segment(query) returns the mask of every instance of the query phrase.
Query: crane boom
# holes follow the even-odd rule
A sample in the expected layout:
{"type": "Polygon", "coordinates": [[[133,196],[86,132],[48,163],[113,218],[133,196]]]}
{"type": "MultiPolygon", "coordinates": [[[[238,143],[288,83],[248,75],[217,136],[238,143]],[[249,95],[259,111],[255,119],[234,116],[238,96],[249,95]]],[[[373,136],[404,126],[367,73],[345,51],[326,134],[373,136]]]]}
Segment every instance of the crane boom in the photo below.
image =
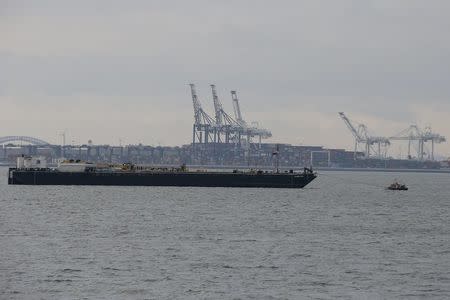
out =
{"type": "Polygon", "coordinates": [[[196,89],[194,84],[189,84],[190,86],[191,92],[194,111],[194,124],[198,125],[203,124],[212,124],[213,122],[212,118],[205,112],[201,106],[200,102],[197,95],[196,89]]]}
{"type": "Polygon", "coordinates": [[[241,112],[240,106],[236,91],[231,91],[232,98],[234,111],[235,118],[237,122],[244,126],[245,125],[246,125],[244,120],[243,119],[241,112]]]}
{"type": "Polygon", "coordinates": [[[238,127],[241,125],[240,124],[224,111],[222,104],[219,99],[217,93],[216,88],[214,84],[211,84],[215,114],[216,125],[218,126],[227,125],[238,127]]]}
{"type": "Polygon", "coordinates": [[[339,115],[344,122],[348,128],[352,133],[359,143],[365,139],[358,133],[358,131],[353,125],[346,115],[342,112],[339,112],[339,115]]]}
{"type": "Polygon", "coordinates": [[[201,122],[201,106],[198,100],[198,99],[195,86],[194,84],[190,84],[191,91],[193,104],[194,112],[194,116],[195,124],[200,124],[201,122]]]}
{"type": "Polygon", "coordinates": [[[218,98],[216,88],[214,84],[209,85],[211,86],[213,98],[213,102],[215,111],[215,117],[216,123],[217,125],[221,125],[223,124],[222,111],[223,110],[222,105],[218,98]]]}
{"type": "Polygon", "coordinates": [[[355,139],[355,149],[354,156],[356,160],[356,154],[359,142],[365,145],[365,157],[369,158],[371,154],[371,149],[376,154],[378,158],[386,157],[386,152],[382,153],[382,146],[385,150],[390,144],[390,140],[386,137],[378,136],[374,136],[370,134],[366,125],[360,123],[356,128],[343,112],[339,112],[339,115],[345,123],[346,125],[353,135],[355,139]],[[376,150],[374,147],[374,144],[378,146],[376,150]]]}

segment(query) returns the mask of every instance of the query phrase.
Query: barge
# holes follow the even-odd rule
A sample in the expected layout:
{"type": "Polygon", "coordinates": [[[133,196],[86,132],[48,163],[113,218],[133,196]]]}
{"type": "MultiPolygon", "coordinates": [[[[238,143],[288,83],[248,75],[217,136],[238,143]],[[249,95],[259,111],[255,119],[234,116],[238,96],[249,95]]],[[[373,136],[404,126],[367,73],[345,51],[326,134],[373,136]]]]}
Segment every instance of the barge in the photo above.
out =
{"type": "Polygon", "coordinates": [[[136,166],[131,164],[115,165],[98,165],[76,161],[69,161],[60,164],[57,168],[30,167],[18,164],[17,168],[10,168],[8,175],[8,184],[15,185],[90,185],[113,186],[174,186],[197,187],[242,187],[265,188],[303,188],[317,177],[317,174],[308,168],[298,171],[291,170],[282,172],[255,170],[243,171],[235,170],[228,172],[223,171],[189,170],[184,166],[177,168],[163,168],[136,166]]]}

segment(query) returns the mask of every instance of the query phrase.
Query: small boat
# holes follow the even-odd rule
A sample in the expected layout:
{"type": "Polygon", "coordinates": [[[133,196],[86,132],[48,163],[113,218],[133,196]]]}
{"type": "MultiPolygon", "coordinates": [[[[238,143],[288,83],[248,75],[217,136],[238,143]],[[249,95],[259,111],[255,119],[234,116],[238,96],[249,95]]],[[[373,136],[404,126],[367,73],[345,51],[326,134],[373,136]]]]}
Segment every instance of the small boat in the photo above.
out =
{"type": "Polygon", "coordinates": [[[409,189],[408,188],[405,184],[401,184],[396,181],[394,182],[386,188],[389,190],[401,190],[405,191],[409,189]]]}

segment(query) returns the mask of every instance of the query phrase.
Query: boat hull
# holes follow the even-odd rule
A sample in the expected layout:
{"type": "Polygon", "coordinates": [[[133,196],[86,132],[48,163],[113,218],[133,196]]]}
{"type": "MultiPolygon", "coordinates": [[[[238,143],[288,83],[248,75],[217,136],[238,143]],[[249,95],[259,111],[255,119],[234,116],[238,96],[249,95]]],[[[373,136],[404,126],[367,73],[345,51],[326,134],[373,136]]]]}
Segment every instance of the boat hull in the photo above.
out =
{"type": "Polygon", "coordinates": [[[30,170],[10,169],[8,179],[8,184],[19,185],[92,185],[115,186],[170,186],[215,187],[238,187],[283,188],[302,188],[316,178],[315,173],[296,173],[292,174],[288,173],[265,173],[261,174],[245,173],[227,173],[205,172],[141,172],[61,172],[49,170],[30,170]]]}
{"type": "Polygon", "coordinates": [[[406,187],[398,188],[394,188],[388,187],[387,190],[398,191],[406,191],[409,189],[406,187]]]}

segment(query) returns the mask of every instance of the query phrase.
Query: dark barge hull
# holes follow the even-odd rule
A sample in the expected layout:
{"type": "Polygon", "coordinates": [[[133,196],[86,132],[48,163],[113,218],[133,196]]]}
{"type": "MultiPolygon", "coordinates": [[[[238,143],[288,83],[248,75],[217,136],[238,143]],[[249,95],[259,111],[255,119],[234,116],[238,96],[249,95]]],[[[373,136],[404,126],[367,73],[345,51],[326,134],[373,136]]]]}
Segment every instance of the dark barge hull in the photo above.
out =
{"type": "Polygon", "coordinates": [[[8,179],[8,184],[19,185],[93,185],[116,186],[176,186],[209,187],[245,187],[278,188],[302,188],[316,178],[315,174],[311,172],[299,173],[267,173],[259,174],[237,173],[195,172],[115,172],[60,172],[52,170],[25,170],[13,168],[9,170],[8,179]]]}

